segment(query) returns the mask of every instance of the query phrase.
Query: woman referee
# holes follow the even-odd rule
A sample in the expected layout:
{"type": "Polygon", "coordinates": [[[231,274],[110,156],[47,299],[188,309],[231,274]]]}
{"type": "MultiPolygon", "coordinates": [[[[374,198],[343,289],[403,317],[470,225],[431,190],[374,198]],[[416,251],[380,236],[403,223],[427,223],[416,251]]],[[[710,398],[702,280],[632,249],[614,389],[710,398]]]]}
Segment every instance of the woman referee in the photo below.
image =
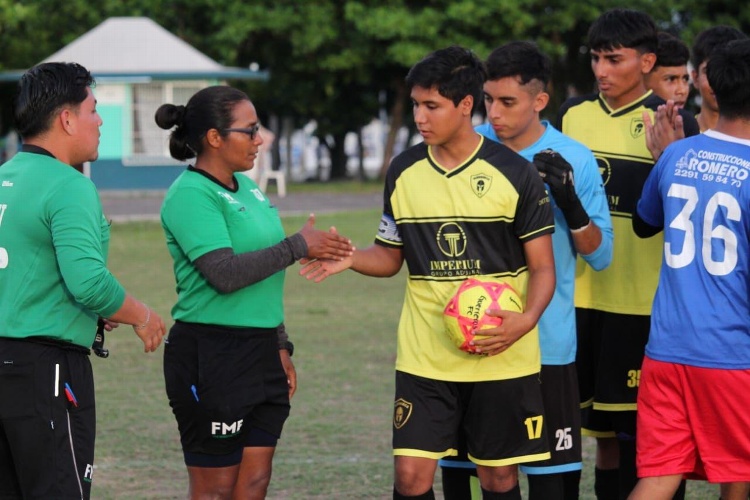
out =
{"type": "Polygon", "coordinates": [[[262,143],[256,110],[246,94],[229,86],[213,86],[197,92],[185,106],[163,105],[156,112],[156,122],[161,128],[171,129],[170,152],[176,160],[196,159],[169,188],[160,215],[174,265],[178,299],[171,312],[175,321],[165,347],[164,370],[168,397],[179,427],[185,462],[190,476],[190,498],[264,498],[270,480],[275,447],[290,409],[289,400],[296,388],[296,375],[291,358],[293,348],[284,331],[282,297],[285,268],[302,257],[343,259],[353,252],[350,241],[334,232],[315,231],[313,215],[299,232],[286,238],[276,209],[249,176],[234,174],[252,169],[262,143]]]}

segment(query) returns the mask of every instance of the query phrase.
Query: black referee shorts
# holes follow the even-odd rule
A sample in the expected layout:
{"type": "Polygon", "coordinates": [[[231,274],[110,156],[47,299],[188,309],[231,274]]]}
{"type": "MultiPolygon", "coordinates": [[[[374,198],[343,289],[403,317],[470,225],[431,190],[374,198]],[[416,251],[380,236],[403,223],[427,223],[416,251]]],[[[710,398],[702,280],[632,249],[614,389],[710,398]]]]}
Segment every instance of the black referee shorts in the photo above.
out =
{"type": "Polygon", "coordinates": [[[52,345],[0,338],[0,498],[89,498],[92,480],[95,436],[95,408],[93,374],[89,358],[83,349],[65,349],[52,345]]]}
{"type": "Polygon", "coordinates": [[[186,465],[202,467],[223,467],[239,464],[245,446],[275,446],[290,411],[287,378],[280,360],[276,328],[233,328],[182,322],[178,322],[171,328],[164,352],[164,371],[167,395],[178,424],[186,465]]]}

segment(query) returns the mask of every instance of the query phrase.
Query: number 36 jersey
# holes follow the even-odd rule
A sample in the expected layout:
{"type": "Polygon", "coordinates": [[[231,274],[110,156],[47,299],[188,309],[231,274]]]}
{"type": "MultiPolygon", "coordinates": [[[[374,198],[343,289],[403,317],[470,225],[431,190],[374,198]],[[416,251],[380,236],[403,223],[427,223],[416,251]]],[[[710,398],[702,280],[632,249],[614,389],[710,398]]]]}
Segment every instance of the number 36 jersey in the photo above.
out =
{"type": "Polygon", "coordinates": [[[645,353],[655,360],[713,368],[750,370],[750,142],[709,130],[704,134],[676,142],[667,148],[645,183],[641,199],[637,206],[639,216],[650,225],[664,228],[663,261],[652,313],[650,338],[645,353]]]}

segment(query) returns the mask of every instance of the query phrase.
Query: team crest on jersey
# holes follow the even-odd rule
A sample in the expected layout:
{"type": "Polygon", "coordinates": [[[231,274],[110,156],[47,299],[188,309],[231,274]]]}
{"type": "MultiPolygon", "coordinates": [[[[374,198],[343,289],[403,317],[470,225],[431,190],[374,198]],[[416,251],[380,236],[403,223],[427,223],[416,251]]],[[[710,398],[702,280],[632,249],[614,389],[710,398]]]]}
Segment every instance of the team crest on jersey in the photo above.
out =
{"type": "Polygon", "coordinates": [[[470,180],[472,189],[477,196],[481,198],[489,191],[492,181],[492,177],[488,175],[484,174],[477,174],[472,176],[471,176],[470,180]]]}
{"type": "Polygon", "coordinates": [[[450,222],[442,225],[438,230],[436,236],[437,244],[441,252],[447,257],[454,258],[461,256],[466,251],[467,243],[467,238],[465,233],[461,226],[454,222],[450,222]]]}
{"type": "Polygon", "coordinates": [[[256,198],[257,199],[260,201],[264,201],[265,199],[260,189],[256,188],[252,189],[251,190],[251,191],[256,198]]]}
{"type": "Polygon", "coordinates": [[[630,126],[630,133],[633,138],[637,138],[645,133],[645,126],[644,122],[642,118],[632,118],[630,126]]]}
{"type": "Polygon", "coordinates": [[[399,399],[395,401],[394,412],[394,418],[393,422],[396,429],[400,429],[406,424],[410,417],[412,412],[413,404],[399,397],[399,399]]]}

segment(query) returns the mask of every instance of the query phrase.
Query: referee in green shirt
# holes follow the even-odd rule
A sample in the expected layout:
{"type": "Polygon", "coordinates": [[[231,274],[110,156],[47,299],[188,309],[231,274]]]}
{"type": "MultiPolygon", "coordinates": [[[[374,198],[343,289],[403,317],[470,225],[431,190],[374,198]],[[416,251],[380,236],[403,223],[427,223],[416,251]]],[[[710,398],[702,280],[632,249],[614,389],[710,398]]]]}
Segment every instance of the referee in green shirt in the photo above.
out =
{"type": "Polygon", "coordinates": [[[149,353],[157,349],[165,332],[164,322],[155,312],[126,293],[106,267],[110,231],[94,184],[71,166],[97,159],[101,122],[91,88],[94,80],[86,69],[75,63],[44,63],[29,70],[21,77],[14,107],[15,125],[24,142],[21,151],[0,169],[0,498],[89,498],[93,471],[95,428],[94,382],[89,356],[99,317],[105,318],[107,330],[121,323],[131,324],[149,353]]]}
{"type": "Polygon", "coordinates": [[[166,393],[176,419],[189,478],[189,498],[265,498],[272,471],[272,458],[290,409],[290,400],[296,388],[296,372],[291,357],[293,349],[284,325],[283,293],[285,270],[300,259],[344,259],[354,251],[349,240],[333,231],[315,230],[313,215],[298,233],[286,237],[276,207],[245,172],[252,169],[263,142],[258,115],[247,94],[235,88],[218,85],[199,90],[185,105],[163,104],[154,115],[157,126],[171,131],[169,145],[172,158],[191,162],[167,191],[161,211],[161,219],[173,265],[178,297],[171,314],[174,321],[164,348],[164,370],[166,393]]]}

